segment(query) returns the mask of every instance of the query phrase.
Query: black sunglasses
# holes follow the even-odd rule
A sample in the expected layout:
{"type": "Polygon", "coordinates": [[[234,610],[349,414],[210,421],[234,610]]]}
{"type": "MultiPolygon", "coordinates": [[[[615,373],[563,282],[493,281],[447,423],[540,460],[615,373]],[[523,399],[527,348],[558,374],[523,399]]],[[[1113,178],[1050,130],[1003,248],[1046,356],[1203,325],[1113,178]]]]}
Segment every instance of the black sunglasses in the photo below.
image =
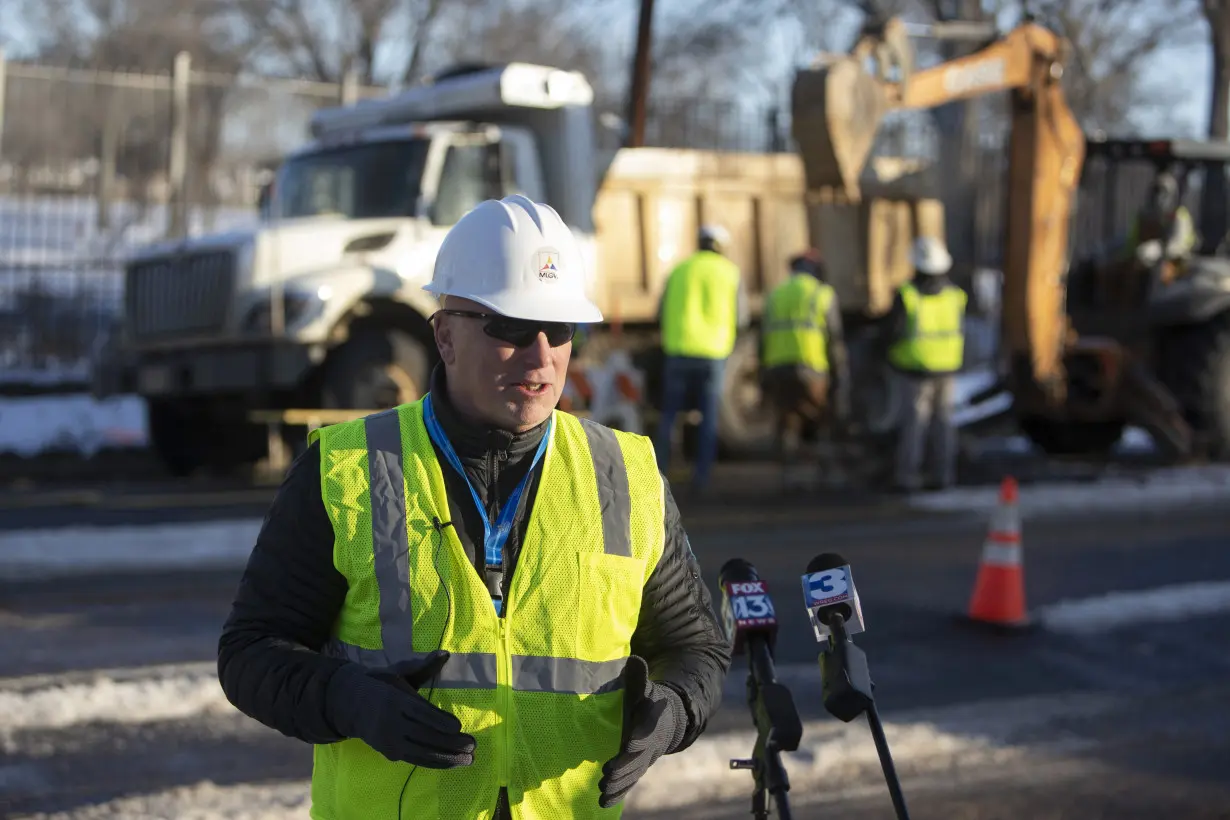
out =
{"type": "Polygon", "coordinates": [[[545,334],[551,347],[558,347],[572,340],[576,331],[576,323],[566,322],[544,322],[511,318],[496,314],[454,309],[439,309],[436,314],[447,314],[463,317],[488,320],[483,327],[484,332],[490,337],[522,349],[531,345],[537,340],[539,333],[545,334]]]}

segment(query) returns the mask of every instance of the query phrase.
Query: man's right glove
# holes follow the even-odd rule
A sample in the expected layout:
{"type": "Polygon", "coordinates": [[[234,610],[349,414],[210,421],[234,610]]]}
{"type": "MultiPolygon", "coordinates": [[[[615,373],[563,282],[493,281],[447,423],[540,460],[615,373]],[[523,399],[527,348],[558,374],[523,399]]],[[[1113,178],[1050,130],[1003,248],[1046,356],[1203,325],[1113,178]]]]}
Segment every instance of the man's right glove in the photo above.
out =
{"type": "Polygon", "coordinates": [[[436,651],[422,658],[377,669],[369,669],[357,664],[350,664],[339,669],[329,681],[326,698],[328,718],[338,733],[348,738],[360,739],[391,761],[400,761],[427,768],[445,769],[472,764],[476,742],[472,736],[461,732],[461,722],[452,714],[432,704],[416,691],[439,672],[450,655],[445,651],[436,651]]]}

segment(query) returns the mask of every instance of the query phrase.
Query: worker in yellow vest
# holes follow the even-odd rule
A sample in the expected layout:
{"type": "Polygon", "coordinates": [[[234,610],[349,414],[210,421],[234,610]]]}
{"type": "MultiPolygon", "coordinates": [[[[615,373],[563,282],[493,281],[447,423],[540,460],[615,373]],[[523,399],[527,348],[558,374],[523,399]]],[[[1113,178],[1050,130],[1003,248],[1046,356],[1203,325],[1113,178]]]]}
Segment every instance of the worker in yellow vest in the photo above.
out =
{"type": "Polygon", "coordinates": [[[747,326],[750,318],[740,268],[725,255],[730,243],[729,233],[720,225],[704,225],[699,231],[697,251],[675,267],[667,279],[659,309],[662,349],[665,356],[662,380],[661,414],[657,440],[658,464],[664,473],[669,468],[675,419],[678,413],[692,407],[699,409],[702,415],[691,487],[693,494],[706,489],[718,446],[718,422],[726,363],[734,349],[738,331],[747,326]]]}
{"type": "MultiPolygon", "coordinates": [[[[791,275],[767,295],[762,320],[761,345],[761,382],[775,411],[777,447],[784,489],[794,489],[803,483],[795,473],[800,445],[815,448],[824,438],[831,441],[833,426],[847,424],[850,411],[850,379],[838,300],[834,289],[825,280],[823,262],[814,248],[790,260],[791,275]]],[[[820,458],[814,449],[812,453],[830,484],[840,483],[840,476],[834,474],[836,462],[820,458]]]]}
{"type": "Polygon", "coordinates": [[[261,528],[219,644],[219,677],[227,697],[239,710],[285,734],[315,744],[310,816],[316,820],[619,818],[625,795],[657,759],[689,747],[720,702],[731,654],[650,441],[557,411],[577,325],[603,318],[585,293],[583,259],[572,233],[553,209],[518,195],[479,204],[452,227],[438,253],[429,290],[442,302],[432,321],[441,362],[423,399],[312,433],[308,448],[290,470],[261,528]]]}
{"type": "Polygon", "coordinates": [[[905,390],[905,420],[899,435],[895,478],[897,489],[912,491],[922,488],[921,468],[927,440],[931,440],[937,478],[930,486],[949,487],[956,483],[957,435],[955,423],[955,377],[963,364],[966,293],[947,278],[953,260],[941,240],[920,236],[913,245],[912,261],[916,276],[899,288],[889,315],[890,346],[887,361],[899,373],[905,390]]]}

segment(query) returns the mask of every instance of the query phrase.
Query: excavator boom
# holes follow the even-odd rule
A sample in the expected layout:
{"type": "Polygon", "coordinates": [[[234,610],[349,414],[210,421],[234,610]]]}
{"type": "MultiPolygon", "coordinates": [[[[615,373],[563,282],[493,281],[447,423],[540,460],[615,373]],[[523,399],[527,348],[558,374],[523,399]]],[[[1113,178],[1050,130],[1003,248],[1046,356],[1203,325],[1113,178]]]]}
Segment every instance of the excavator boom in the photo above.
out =
{"type": "Polygon", "coordinates": [[[976,53],[916,72],[903,27],[891,20],[882,30],[859,41],[850,55],[797,73],[792,95],[794,131],[810,193],[829,192],[853,201],[860,197],[859,180],[883,116],[892,110],[921,109],[991,93],[1009,92],[1012,96],[1005,234],[1002,347],[1010,359],[1018,410],[1062,403],[1065,395],[1064,346],[1067,328],[1063,299],[1069,223],[1084,156],[1084,136],[1066,102],[1060,83],[1065,41],[1043,27],[1025,23],[976,53]],[[871,57],[878,63],[872,71],[863,66],[871,57]]]}

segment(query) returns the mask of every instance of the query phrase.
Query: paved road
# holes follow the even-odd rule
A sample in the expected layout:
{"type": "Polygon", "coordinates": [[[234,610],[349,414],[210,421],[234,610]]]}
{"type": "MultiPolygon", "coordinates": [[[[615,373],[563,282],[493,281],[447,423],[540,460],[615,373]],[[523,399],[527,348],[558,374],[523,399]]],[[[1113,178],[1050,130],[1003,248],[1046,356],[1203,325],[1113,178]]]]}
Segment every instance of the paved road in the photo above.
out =
{"type": "MultiPolygon", "coordinates": [[[[1168,813],[1183,818],[1230,817],[1230,617],[1217,614],[1087,635],[1041,630],[1022,636],[997,636],[961,623],[985,530],[984,522],[964,516],[906,520],[899,511],[869,522],[867,509],[836,516],[782,507],[776,515],[690,513],[694,546],[712,584],[723,561],[739,555],[753,560],[775,594],[782,627],[777,661],[808,725],[805,754],[789,762],[799,817],[889,818],[890,810],[865,726],[841,724],[823,715],[814,665],[816,652],[799,598],[799,575],[813,554],[835,550],[850,558],[862,597],[869,631],[858,640],[869,656],[878,696],[915,818],[1134,818],[1168,813]]],[[[212,669],[215,641],[238,575],[229,570],[0,585],[0,817],[53,811],[63,818],[187,816],[187,806],[233,807],[235,813],[192,817],[302,817],[302,782],[309,770],[310,751],[219,704],[212,669]],[[187,665],[160,672],[140,668],[167,662],[187,665]],[[116,805],[126,795],[155,795],[116,805]],[[178,787],[197,791],[168,797],[178,787]]],[[[1197,581],[1230,580],[1229,524],[1223,512],[1208,510],[1168,516],[1147,513],[1025,526],[1028,603],[1036,612],[1057,601],[1197,581]]],[[[697,752],[661,760],[625,815],[631,817],[746,817],[750,775],[701,761],[697,752]],[[696,781],[715,797],[733,800],[701,809],[673,805],[665,815],[649,810],[696,781]]],[[[739,666],[728,681],[728,697],[704,741],[749,729],[739,666]]],[[[729,754],[750,752],[735,740],[729,754]]]]}

